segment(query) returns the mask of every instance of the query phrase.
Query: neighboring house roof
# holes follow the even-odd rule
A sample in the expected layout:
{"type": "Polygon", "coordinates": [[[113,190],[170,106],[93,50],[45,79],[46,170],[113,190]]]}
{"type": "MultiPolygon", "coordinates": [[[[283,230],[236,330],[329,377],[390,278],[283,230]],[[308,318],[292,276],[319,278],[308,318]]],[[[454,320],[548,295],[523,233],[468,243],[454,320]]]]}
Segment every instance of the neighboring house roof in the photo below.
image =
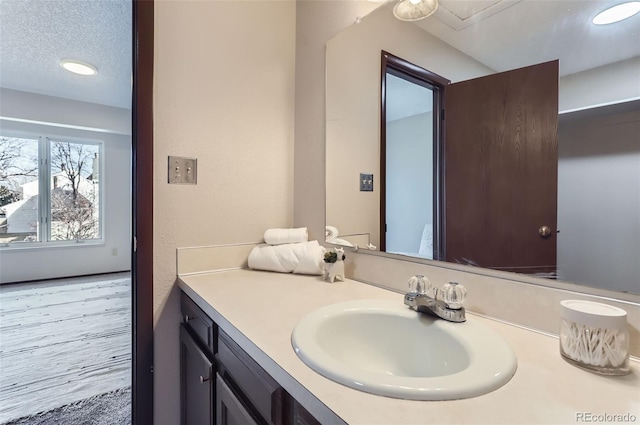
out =
{"type": "MultiPolygon", "coordinates": [[[[6,217],[7,233],[26,233],[35,231],[37,227],[38,217],[38,210],[39,194],[26,199],[7,204],[1,208],[5,210],[6,217]]],[[[51,191],[52,208],[51,217],[53,221],[62,219],[63,211],[76,210],[87,210],[93,207],[93,203],[86,197],[82,194],[78,193],[74,209],[73,199],[71,190],[62,188],[56,188],[51,191]]]]}
{"type": "MultiPolygon", "coordinates": [[[[52,175],[50,184],[52,189],[58,188],[71,187],[71,182],[64,172],[59,172],[52,175]]],[[[39,184],[38,180],[35,180],[21,185],[23,198],[27,198],[38,195],[39,191],[39,184]]],[[[90,179],[80,176],[80,181],[78,187],[78,191],[86,197],[90,195],[95,188],[94,183],[90,179]]]]}
{"type": "Polygon", "coordinates": [[[27,199],[18,201],[5,205],[2,207],[5,211],[6,215],[7,233],[28,233],[33,232],[37,229],[38,215],[38,195],[27,199]]]}

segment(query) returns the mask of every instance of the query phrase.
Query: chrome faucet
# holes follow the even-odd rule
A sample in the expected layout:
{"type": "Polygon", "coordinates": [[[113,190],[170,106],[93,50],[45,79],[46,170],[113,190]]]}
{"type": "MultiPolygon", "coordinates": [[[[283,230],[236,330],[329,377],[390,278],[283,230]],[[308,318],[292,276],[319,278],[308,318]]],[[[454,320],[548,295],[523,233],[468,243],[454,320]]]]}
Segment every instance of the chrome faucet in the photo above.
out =
{"type": "Polygon", "coordinates": [[[415,275],[409,281],[410,292],[406,293],[404,299],[404,304],[414,309],[419,312],[428,314],[453,322],[462,322],[466,321],[465,309],[462,305],[466,296],[466,289],[461,285],[456,282],[452,282],[445,284],[441,290],[432,286],[429,280],[425,276],[419,275],[415,275]],[[438,299],[438,292],[442,292],[442,299],[438,299]]]}

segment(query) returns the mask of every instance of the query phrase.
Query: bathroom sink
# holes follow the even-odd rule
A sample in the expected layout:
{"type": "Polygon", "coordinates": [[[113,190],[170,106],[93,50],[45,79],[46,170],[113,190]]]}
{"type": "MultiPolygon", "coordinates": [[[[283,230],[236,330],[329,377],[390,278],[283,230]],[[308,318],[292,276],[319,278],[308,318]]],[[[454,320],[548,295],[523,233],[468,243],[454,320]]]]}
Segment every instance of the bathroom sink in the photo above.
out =
{"type": "Polygon", "coordinates": [[[292,332],[292,345],[299,358],[308,366],[325,377],[352,388],[374,394],[403,399],[422,400],[448,400],[475,397],[497,389],[509,381],[515,372],[517,364],[514,352],[499,334],[471,318],[463,323],[452,323],[423,314],[409,308],[399,301],[373,300],[360,300],[333,304],[311,312],[300,321],[292,332]]]}

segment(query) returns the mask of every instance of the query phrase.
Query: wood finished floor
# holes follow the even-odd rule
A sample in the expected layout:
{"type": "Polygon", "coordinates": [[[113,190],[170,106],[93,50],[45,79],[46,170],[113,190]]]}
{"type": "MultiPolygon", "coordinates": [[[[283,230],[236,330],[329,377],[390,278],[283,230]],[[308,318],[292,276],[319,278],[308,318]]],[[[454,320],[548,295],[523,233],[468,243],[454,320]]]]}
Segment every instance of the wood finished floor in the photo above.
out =
{"type": "Polygon", "coordinates": [[[131,385],[131,281],[129,272],[98,276],[0,286],[0,423],[41,412],[131,385]]]}

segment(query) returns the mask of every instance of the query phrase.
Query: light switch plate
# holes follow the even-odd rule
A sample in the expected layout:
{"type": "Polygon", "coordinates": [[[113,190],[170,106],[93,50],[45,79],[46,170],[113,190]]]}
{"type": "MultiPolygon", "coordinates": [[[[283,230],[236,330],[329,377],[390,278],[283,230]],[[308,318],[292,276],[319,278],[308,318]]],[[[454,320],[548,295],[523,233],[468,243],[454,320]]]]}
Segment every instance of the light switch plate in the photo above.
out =
{"type": "Polygon", "coordinates": [[[373,191],[373,174],[370,174],[360,173],[360,191],[373,191]]]}
{"type": "Polygon", "coordinates": [[[168,156],[168,183],[173,184],[197,184],[197,158],[191,158],[172,156],[168,156]]]}

